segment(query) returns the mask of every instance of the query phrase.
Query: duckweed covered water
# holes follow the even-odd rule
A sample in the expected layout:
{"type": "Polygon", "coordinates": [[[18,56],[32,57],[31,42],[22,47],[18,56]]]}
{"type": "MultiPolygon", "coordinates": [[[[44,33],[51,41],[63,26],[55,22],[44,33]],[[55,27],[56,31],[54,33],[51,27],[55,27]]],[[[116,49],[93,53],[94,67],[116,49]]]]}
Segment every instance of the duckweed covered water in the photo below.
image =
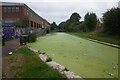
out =
{"type": "Polygon", "coordinates": [[[74,72],[80,76],[84,78],[114,78],[114,77],[118,78],[118,48],[116,48],[105,45],[90,41],[87,40],[76,36],[70,35],[66,33],[53,33],[49,34],[45,35],[47,36],[39,37],[37,40],[37,42],[28,44],[29,45],[34,48],[43,52],[46,52],[46,55],[49,55],[55,61],[66,67],[70,70],[74,72]],[[110,75],[111,74],[113,75],[110,75]]]}

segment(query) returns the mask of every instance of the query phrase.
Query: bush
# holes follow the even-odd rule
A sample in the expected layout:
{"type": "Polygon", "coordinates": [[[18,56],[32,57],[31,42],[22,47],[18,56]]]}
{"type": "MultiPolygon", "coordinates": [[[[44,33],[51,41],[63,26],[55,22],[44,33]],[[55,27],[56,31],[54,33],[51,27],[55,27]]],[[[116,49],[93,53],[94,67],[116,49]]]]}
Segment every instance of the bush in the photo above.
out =
{"type": "Polygon", "coordinates": [[[52,61],[52,58],[48,56],[46,60],[46,62],[48,62],[52,61]]]}
{"type": "Polygon", "coordinates": [[[28,43],[31,43],[36,42],[37,38],[36,34],[30,34],[28,38],[28,43]]]}
{"type": "Polygon", "coordinates": [[[5,44],[5,40],[3,35],[2,37],[2,46],[6,45],[5,44]]]}
{"type": "Polygon", "coordinates": [[[65,67],[66,68],[63,70],[68,71],[70,70],[65,67]]]}
{"type": "Polygon", "coordinates": [[[42,52],[40,53],[44,55],[46,53],[47,52],[42,52]]]}
{"type": "Polygon", "coordinates": [[[38,53],[41,54],[42,52],[38,50],[38,53]]]}
{"type": "Polygon", "coordinates": [[[2,46],[6,45],[5,44],[5,41],[2,41],[2,46]]]}

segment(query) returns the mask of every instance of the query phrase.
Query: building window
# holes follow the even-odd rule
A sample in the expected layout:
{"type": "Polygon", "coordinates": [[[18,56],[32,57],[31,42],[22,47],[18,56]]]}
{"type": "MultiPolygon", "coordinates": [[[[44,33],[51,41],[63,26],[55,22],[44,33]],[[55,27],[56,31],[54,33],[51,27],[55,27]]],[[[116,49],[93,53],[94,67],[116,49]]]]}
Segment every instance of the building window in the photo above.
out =
{"type": "Polygon", "coordinates": [[[15,7],[12,7],[12,12],[15,12],[15,7]]]}
{"type": "Polygon", "coordinates": [[[4,7],[3,10],[5,12],[19,12],[20,10],[20,8],[18,7],[13,7],[9,6],[11,7],[4,7]]]}
{"type": "Polygon", "coordinates": [[[32,11],[31,13],[31,17],[33,17],[32,11]]]}
{"type": "Polygon", "coordinates": [[[7,7],[4,7],[3,10],[5,12],[7,12],[7,7]]]}
{"type": "Polygon", "coordinates": [[[31,27],[33,27],[33,22],[31,20],[31,27]]]}
{"type": "Polygon", "coordinates": [[[29,15],[29,10],[25,11],[27,12],[27,15],[29,15]]]}
{"type": "Polygon", "coordinates": [[[18,6],[17,8],[16,6],[16,12],[19,12],[20,11],[18,6]]]}
{"type": "Polygon", "coordinates": [[[7,7],[7,12],[11,12],[11,7],[7,7]]]}

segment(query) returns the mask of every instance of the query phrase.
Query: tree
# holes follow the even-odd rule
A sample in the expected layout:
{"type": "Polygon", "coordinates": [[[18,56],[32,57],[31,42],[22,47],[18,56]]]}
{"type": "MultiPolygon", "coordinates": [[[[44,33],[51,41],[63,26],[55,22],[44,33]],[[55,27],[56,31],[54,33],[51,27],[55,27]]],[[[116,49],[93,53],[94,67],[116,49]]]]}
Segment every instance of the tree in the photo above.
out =
{"type": "Polygon", "coordinates": [[[51,30],[56,30],[58,27],[56,23],[57,22],[53,22],[51,25],[51,30]]]}
{"type": "Polygon", "coordinates": [[[27,28],[29,24],[29,21],[26,17],[25,19],[17,21],[13,23],[13,26],[25,28],[27,28]]]}
{"type": "Polygon", "coordinates": [[[13,26],[20,27],[24,26],[23,25],[22,21],[17,21],[13,23],[13,26]]]}
{"type": "Polygon", "coordinates": [[[86,26],[84,21],[83,20],[80,24],[80,31],[81,31],[85,32],[86,30],[86,26]]]}
{"type": "Polygon", "coordinates": [[[64,26],[65,31],[71,32],[72,31],[78,31],[79,29],[80,22],[79,21],[81,18],[79,14],[75,12],[75,13],[72,14],[69,19],[65,22],[64,21],[64,25],[61,26],[64,26]]]}
{"type": "Polygon", "coordinates": [[[103,20],[104,32],[108,34],[116,35],[120,34],[120,8],[113,8],[109,10],[103,14],[103,20]]]}
{"type": "Polygon", "coordinates": [[[87,13],[84,18],[84,21],[86,26],[86,30],[89,31],[93,31],[95,29],[97,18],[95,13],[87,13]]]}
{"type": "Polygon", "coordinates": [[[67,22],[61,22],[58,26],[59,31],[65,31],[65,23],[67,22]]]}
{"type": "Polygon", "coordinates": [[[20,27],[20,28],[24,28],[25,29],[25,33],[29,32],[28,31],[28,29],[27,29],[29,26],[29,22],[28,18],[24,18],[23,20],[20,20],[13,23],[13,26],[20,27]]]}
{"type": "Polygon", "coordinates": [[[77,13],[76,12],[74,13],[70,16],[70,21],[75,22],[79,22],[79,21],[81,18],[81,16],[77,13]]]}
{"type": "Polygon", "coordinates": [[[29,22],[28,18],[24,18],[22,21],[22,26],[23,28],[27,28],[29,26],[29,22]]]}

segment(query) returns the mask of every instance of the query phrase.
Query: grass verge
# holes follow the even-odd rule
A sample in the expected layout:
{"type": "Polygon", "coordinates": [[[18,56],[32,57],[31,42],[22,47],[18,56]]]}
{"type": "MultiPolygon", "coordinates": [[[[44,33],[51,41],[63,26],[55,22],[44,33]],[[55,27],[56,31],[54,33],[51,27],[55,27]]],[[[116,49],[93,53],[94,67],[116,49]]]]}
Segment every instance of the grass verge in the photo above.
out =
{"type": "Polygon", "coordinates": [[[11,55],[4,56],[3,59],[3,78],[61,78],[67,80],[67,78],[63,75],[61,74],[56,70],[50,67],[42,61],[37,56],[36,54],[27,48],[25,47],[21,47],[23,48],[20,48],[11,55]]]}
{"type": "Polygon", "coordinates": [[[70,34],[75,35],[86,38],[89,38],[101,41],[113,44],[119,45],[120,45],[120,44],[119,44],[120,40],[119,36],[115,36],[109,35],[99,32],[72,32],[68,34],[70,34]]]}

